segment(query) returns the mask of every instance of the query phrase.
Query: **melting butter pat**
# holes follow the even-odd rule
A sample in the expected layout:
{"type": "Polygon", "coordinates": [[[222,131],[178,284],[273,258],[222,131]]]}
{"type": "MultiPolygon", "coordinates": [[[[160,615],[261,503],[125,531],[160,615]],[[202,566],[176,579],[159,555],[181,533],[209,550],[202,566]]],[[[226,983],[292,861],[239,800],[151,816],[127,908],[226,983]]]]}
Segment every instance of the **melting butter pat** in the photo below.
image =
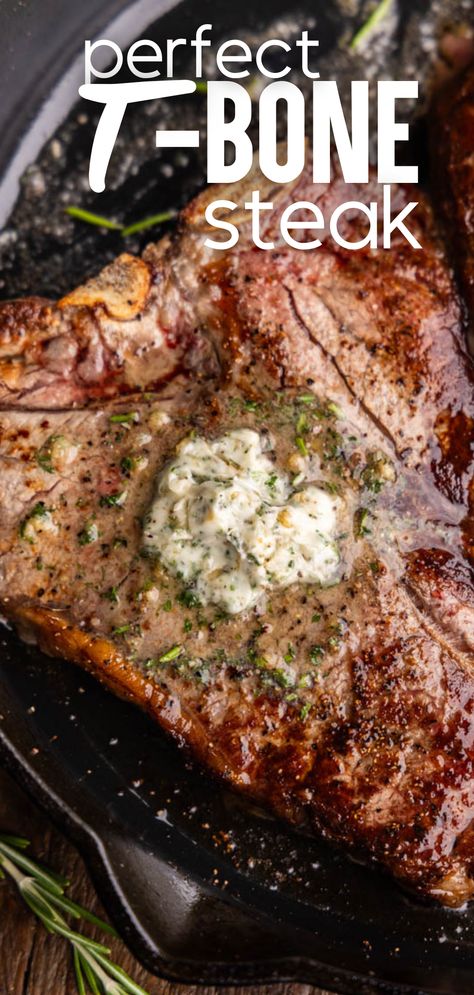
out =
{"type": "Polygon", "coordinates": [[[193,588],[202,604],[214,603],[230,614],[236,614],[252,607],[265,591],[300,583],[330,584],[336,580],[340,556],[335,540],[341,501],[317,485],[309,483],[297,490],[292,489],[288,475],[277,470],[270,451],[268,438],[250,429],[241,428],[229,432],[216,439],[187,438],[178,445],[176,458],[166,466],[158,478],[156,495],[145,524],[145,546],[156,553],[169,572],[193,588]]]}

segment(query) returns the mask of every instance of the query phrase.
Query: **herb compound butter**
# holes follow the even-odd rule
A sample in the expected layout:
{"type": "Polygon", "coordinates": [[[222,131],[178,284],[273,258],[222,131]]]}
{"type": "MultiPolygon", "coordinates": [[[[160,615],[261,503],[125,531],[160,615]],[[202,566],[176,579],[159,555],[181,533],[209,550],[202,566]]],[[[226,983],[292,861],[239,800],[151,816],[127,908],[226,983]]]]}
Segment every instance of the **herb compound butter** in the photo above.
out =
{"type": "Polygon", "coordinates": [[[312,483],[293,490],[287,475],[277,471],[269,453],[269,439],[250,429],[237,429],[213,440],[198,437],[185,439],[178,447],[176,457],[159,476],[156,496],[145,525],[145,544],[149,550],[158,554],[163,565],[175,576],[193,587],[202,604],[214,603],[233,615],[254,605],[264,591],[297,583],[332,583],[336,578],[339,556],[335,540],[340,500],[312,483]]]}

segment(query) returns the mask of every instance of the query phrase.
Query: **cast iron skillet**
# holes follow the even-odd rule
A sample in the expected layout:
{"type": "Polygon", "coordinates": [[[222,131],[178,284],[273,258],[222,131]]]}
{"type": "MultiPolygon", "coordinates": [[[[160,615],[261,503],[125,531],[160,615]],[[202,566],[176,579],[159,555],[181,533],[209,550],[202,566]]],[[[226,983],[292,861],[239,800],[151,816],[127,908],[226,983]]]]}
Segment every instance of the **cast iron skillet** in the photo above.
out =
{"type": "MultiPolygon", "coordinates": [[[[470,911],[453,912],[418,903],[376,869],[360,865],[320,842],[297,834],[250,807],[192,766],[144,715],[105,692],[99,684],[70,665],[45,658],[4,629],[1,633],[0,688],[0,747],[9,767],[85,853],[103,900],[128,943],[151,970],[177,981],[232,983],[297,979],[345,993],[416,992],[462,995],[472,992],[474,977],[474,917],[470,911]]],[[[316,18],[324,70],[359,79],[368,67],[361,58],[350,65],[338,52],[360,21],[362,7],[349,19],[342,17],[336,3],[314,0],[289,11],[283,0],[229,6],[224,0],[204,3],[140,0],[136,5],[117,0],[67,5],[58,0],[0,6],[0,37],[7,55],[0,64],[0,119],[3,216],[11,210],[20,174],[30,162],[19,198],[0,239],[4,297],[33,292],[59,295],[125,247],[119,236],[79,226],[63,216],[65,203],[78,203],[129,221],[184,202],[204,182],[203,152],[160,159],[153,148],[154,120],[141,112],[129,116],[111,166],[108,191],[96,199],[87,192],[87,160],[94,123],[74,101],[81,73],[74,60],[86,37],[107,36],[124,43],[136,36],[191,37],[198,23],[212,21],[216,38],[263,32],[273,21],[273,34],[300,29],[316,18]],[[57,124],[67,118],[51,143],[50,138],[57,124]]],[[[420,17],[428,10],[447,15],[448,4],[401,2],[401,15],[372,54],[371,69],[403,73],[403,61],[411,58],[411,72],[428,57],[419,44],[420,17]]],[[[179,107],[179,119],[202,117],[204,107],[187,97],[179,107]]],[[[146,239],[138,238],[126,246],[137,251],[146,239]]]]}

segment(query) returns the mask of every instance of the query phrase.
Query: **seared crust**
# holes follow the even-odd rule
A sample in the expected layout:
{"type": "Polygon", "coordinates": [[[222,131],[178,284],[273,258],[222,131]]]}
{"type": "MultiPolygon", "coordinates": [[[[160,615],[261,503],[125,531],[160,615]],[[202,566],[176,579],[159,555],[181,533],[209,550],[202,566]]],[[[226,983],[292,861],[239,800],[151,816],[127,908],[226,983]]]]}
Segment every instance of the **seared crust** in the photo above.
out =
{"type": "Polygon", "coordinates": [[[468,306],[469,323],[472,331],[474,310],[474,204],[474,67],[470,67],[461,79],[457,78],[442,92],[437,104],[433,118],[434,177],[447,230],[451,236],[463,289],[468,306]],[[438,154],[441,147],[442,155],[438,154]]]}
{"type": "MultiPolygon", "coordinates": [[[[472,465],[474,413],[471,364],[464,350],[460,302],[426,201],[419,201],[415,232],[424,249],[416,253],[399,238],[390,252],[339,250],[327,237],[314,253],[289,249],[278,234],[278,215],[288,201],[315,199],[326,215],[342,200],[373,200],[376,190],[347,188],[338,175],[328,187],[313,188],[309,169],[291,188],[265,190],[262,178],[253,174],[233,197],[242,199],[257,185],[276,205],[266,218],[264,237],[275,242],[273,250],[256,252],[243,218],[239,245],[230,253],[204,251],[202,217],[206,199],[224,191],[206,192],[185,211],[173,238],[148,248],[142,261],[123,259],[98,279],[54,306],[35,301],[3,306],[4,370],[0,441],[2,484],[0,527],[0,596],[3,613],[51,654],[66,657],[92,671],[114,691],[141,705],[216,773],[285,817],[379,861],[407,885],[448,905],[458,906],[473,895],[473,726],[472,465]],[[142,521],[151,502],[157,473],[189,431],[214,436],[236,425],[270,433],[279,465],[295,457],[295,426],[301,416],[301,392],[317,395],[313,445],[325,486],[338,488],[347,510],[366,504],[373,516],[369,535],[349,527],[341,538],[345,567],[338,586],[323,590],[295,585],[243,617],[225,618],[193,604],[180,584],[142,553],[142,521]],[[371,494],[359,471],[380,451],[391,468],[391,485],[371,494]],[[70,455],[53,462],[51,438],[65,437],[70,455]]],[[[359,237],[358,221],[347,217],[345,237],[359,237]]],[[[413,197],[402,189],[395,192],[394,210],[413,197]]]]}
{"type": "Polygon", "coordinates": [[[149,268],[143,261],[124,252],[111,264],[105,267],[99,275],[68,294],[58,302],[58,307],[83,306],[91,308],[102,305],[110,317],[122,321],[131,320],[144,310],[150,289],[151,275],[149,268]]]}
{"type": "Polygon", "coordinates": [[[200,375],[206,378],[215,368],[213,354],[189,315],[187,305],[168,277],[168,242],[164,240],[154,255],[152,264],[125,253],[96,277],[55,303],[36,298],[0,303],[0,408],[66,409],[129,394],[139,390],[152,390],[182,372],[199,367],[200,375]]]}
{"type": "Polygon", "coordinates": [[[183,701],[171,694],[168,689],[149,679],[119,652],[111,641],[101,638],[95,638],[70,622],[64,612],[24,604],[11,605],[7,613],[16,623],[20,636],[30,642],[34,640],[44,652],[54,657],[67,659],[94,675],[99,681],[118,696],[142,708],[166,730],[181,745],[191,749],[198,760],[212,768],[215,773],[237,786],[242,787],[228,759],[209,739],[194,710],[187,710],[183,701]]]}

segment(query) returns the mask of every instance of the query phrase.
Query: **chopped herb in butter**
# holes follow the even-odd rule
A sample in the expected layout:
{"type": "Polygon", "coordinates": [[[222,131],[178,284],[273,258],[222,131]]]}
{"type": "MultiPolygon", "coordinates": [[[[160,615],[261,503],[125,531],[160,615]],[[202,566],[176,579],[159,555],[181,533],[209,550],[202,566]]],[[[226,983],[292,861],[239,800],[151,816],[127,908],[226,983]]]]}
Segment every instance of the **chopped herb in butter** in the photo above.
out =
{"type": "Polygon", "coordinates": [[[156,496],[145,524],[145,548],[159,556],[164,566],[186,586],[179,600],[189,608],[194,603],[218,605],[231,615],[253,607],[265,590],[301,583],[333,584],[337,578],[339,555],[336,540],[341,500],[312,483],[293,490],[288,475],[277,469],[267,436],[250,429],[234,429],[214,441],[198,437],[186,438],[178,447],[176,456],[159,476],[156,496]]]}
{"type": "Polygon", "coordinates": [[[53,520],[50,509],[46,507],[42,500],[36,503],[28,514],[21,522],[19,528],[19,534],[21,538],[33,544],[40,533],[45,532],[57,532],[57,527],[53,520]]]}

